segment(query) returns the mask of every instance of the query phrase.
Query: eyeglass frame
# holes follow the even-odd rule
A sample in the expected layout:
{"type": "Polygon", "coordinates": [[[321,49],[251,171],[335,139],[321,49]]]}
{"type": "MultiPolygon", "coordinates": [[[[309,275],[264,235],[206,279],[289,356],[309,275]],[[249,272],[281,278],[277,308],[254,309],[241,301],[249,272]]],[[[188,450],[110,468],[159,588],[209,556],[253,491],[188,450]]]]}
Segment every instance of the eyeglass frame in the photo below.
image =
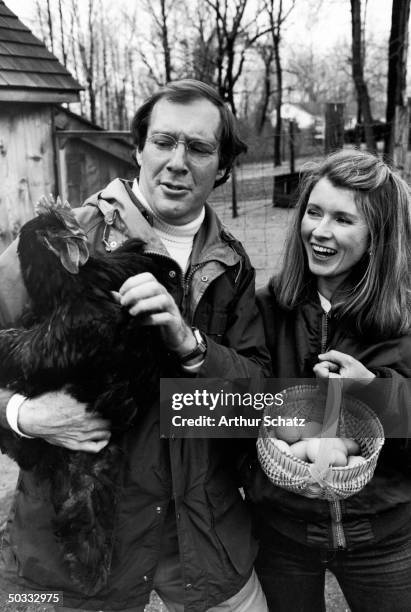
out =
{"type": "Polygon", "coordinates": [[[195,151],[194,154],[194,159],[190,157],[191,161],[198,162],[206,161],[212,157],[219,149],[219,143],[213,146],[210,142],[195,138],[188,140],[180,138],[177,138],[171,134],[163,132],[155,132],[146,138],[146,142],[149,142],[155,146],[157,144],[153,142],[153,138],[157,136],[162,136],[167,138],[174,142],[174,145],[168,150],[163,152],[171,153],[175,151],[180,143],[184,145],[185,151],[188,156],[193,154],[189,147],[192,142],[196,142],[203,143],[213,148],[211,152],[198,153],[199,157],[195,158],[195,151]]]}

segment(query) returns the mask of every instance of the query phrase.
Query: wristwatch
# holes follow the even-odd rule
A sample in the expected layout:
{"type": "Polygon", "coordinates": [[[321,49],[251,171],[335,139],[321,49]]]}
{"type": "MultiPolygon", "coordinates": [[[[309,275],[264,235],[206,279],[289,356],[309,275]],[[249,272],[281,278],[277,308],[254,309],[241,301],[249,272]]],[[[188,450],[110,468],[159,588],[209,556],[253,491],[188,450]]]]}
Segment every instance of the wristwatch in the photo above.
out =
{"type": "Polygon", "coordinates": [[[199,329],[193,327],[192,330],[197,343],[194,349],[188,353],[184,355],[179,357],[180,363],[183,365],[197,357],[204,356],[207,350],[207,346],[205,341],[199,329]]]}

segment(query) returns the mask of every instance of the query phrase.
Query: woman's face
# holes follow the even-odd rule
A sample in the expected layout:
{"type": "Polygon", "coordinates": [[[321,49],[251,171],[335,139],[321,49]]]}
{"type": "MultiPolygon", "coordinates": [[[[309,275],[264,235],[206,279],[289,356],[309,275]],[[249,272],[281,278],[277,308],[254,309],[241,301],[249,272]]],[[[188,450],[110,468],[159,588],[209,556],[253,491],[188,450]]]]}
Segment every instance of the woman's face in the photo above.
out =
{"type": "Polygon", "coordinates": [[[369,240],[369,232],[365,219],[357,207],[352,190],[333,186],[329,180],[324,177],[318,181],[311,193],[301,224],[301,236],[307,255],[309,268],[312,274],[316,276],[318,289],[322,295],[329,299],[351,270],[361,259],[368,248],[369,240]]]}

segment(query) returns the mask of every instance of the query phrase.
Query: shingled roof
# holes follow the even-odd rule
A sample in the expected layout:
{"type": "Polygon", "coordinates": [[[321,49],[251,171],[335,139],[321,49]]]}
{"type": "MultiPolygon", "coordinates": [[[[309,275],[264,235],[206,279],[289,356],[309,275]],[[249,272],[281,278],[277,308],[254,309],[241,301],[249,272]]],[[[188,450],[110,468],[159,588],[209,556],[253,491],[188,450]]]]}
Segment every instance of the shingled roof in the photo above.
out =
{"type": "Polygon", "coordinates": [[[6,5],[0,0],[0,101],[45,102],[69,102],[78,100],[78,92],[82,88],[66,69],[39,39],[35,37],[32,33],[6,5]]]}

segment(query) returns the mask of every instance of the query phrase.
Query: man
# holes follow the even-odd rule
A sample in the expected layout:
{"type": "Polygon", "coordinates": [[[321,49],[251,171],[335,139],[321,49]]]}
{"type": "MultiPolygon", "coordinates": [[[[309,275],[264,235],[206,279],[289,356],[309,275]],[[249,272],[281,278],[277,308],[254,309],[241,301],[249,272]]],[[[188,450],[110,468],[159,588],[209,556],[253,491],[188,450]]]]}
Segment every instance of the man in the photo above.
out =
{"type": "MultiPolygon", "coordinates": [[[[245,148],[237,133],[232,115],[211,87],[197,81],[185,80],[167,85],[143,104],[133,119],[132,127],[140,178],[132,184],[116,179],[78,210],[78,217],[95,252],[114,249],[130,236],[144,239],[146,252],[161,263],[171,291],[148,273],[127,279],[116,298],[135,316],[144,317],[145,324],[158,327],[166,349],[183,376],[261,378],[268,362],[261,322],[254,301],[254,272],[241,245],[226,231],[206,201],[214,186],[226,181],[235,158],[245,148]]],[[[248,516],[235,484],[233,458],[226,441],[204,439],[160,440],[158,407],[150,407],[134,429],[126,433],[124,444],[128,458],[116,509],[116,523],[112,566],[107,586],[102,592],[87,594],[77,592],[69,582],[51,526],[52,511],[47,496],[47,483],[36,483],[27,472],[19,482],[17,497],[5,547],[9,568],[15,566],[27,585],[44,590],[64,590],[65,605],[86,609],[142,611],[154,587],[171,610],[196,612],[225,610],[265,612],[265,600],[252,568],[255,551],[248,516]]],[[[63,390],[30,400],[2,392],[2,425],[24,435],[42,437],[50,443],[95,453],[106,445],[110,435],[108,422],[89,413],[63,390]]],[[[0,305],[5,323],[10,324],[24,298],[15,263],[15,246],[11,246],[0,261],[0,273],[5,273],[0,305]]]]}

